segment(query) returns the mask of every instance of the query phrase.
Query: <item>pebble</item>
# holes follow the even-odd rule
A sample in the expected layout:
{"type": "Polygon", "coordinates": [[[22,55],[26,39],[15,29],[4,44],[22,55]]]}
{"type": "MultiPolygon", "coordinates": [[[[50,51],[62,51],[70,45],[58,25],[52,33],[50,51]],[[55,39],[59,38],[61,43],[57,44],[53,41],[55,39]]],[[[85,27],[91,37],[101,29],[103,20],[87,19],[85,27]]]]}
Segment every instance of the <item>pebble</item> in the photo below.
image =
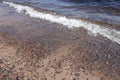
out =
{"type": "Polygon", "coordinates": [[[10,80],[8,76],[6,75],[5,74],[2,78],[2,80],[10,80]]]}
{"type": "Polygon", "coordinates": [[[0,73],[4,72],[3,71],[2,67],[1,69],[0,67],[0,73]]]}
{"type": "Polygon", "coordinates": [[[16,80],[20,80],[18,76],[17,75],[16,80]]]}

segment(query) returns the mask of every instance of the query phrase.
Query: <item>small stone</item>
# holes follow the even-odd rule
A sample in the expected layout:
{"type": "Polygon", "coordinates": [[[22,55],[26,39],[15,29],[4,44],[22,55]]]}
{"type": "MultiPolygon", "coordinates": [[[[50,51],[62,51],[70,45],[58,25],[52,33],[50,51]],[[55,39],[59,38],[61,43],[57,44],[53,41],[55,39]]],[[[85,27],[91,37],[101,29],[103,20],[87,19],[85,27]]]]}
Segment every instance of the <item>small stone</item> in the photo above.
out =
{"type": "Polygon", "coordinates": [[[100,80],[106,80],[104,78],[100,78],[100,80]]]}
{"type": "Polygon", "coordinates": [[[8,76],[4,75],[2,78],[2,80],[10,80],[8,76]]]}
{"type": "Polygon", "coordinates": [[[107,60],[106,62],[107,66],[109,63],[107,60]]]}
{"type": "Polygon", "coordinates": [[[0,60],[0,64],[3,64],[4,62],[1,58],[0,60]]]}
{"type": "Polygon", "coordinates": [[[47,80],[47,78],[41,78],[41,80],[47,80]]]}
{"type": "Polygon", "coordinates": [[[85,80],[90,80],[88,78],[85,80]]]}
{"type": "Polygon", "coordinates": [[[4,72],[3,71],[2,67],[1,69],[0,67],[0,73],[4,72]]]}
{"type": "Polygon", "coordinates": [[[18,76],[17,75],[16,80],[20,80],[18,76]]]}
{"type": "Polygon", "coordinates": [[[85,69],[85,67],[80,67],[83,69],[85,69]]]}

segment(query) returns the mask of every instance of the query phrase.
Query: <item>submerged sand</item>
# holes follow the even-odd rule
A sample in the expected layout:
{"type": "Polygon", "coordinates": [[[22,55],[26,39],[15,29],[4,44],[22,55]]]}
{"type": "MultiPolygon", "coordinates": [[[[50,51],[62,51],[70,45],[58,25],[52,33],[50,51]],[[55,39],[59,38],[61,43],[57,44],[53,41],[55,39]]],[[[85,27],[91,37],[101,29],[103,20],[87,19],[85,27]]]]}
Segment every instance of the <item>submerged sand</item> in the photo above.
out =
{"type": "Polygon", "coordinates": [[[120,49],[120,45],[116,43],[111,41],[108,39],[101,36],[100,35],[95,37],[87,34],[87,31],[81,28],[72,29],[68,29],[67,27],[55,23],[51,23],[51,22],[33,18],[31,18],[28,16],[21,14],[16,13],[13,9],[8,7],[8,6],[0,4],[0,57],[0,80],[119,80],[120,78],[120,49]]]}

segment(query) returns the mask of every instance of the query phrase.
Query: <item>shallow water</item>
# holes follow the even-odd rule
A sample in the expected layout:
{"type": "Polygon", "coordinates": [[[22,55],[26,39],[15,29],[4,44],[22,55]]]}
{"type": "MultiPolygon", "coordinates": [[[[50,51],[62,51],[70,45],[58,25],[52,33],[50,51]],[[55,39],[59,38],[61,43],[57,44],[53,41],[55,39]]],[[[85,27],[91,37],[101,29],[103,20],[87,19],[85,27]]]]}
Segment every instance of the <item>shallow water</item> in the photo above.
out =
{"type": "MultiPolygon", "coordinates": [[[[87,30],[88,34],[95,36],[100,35],[118,43],[119,45],[120,43],[120,32],[119,28],[120,24],[120,20],[119,11],[118,12],[118,14],[115,15],[113,10],[109,15],[107,12],[106,13],[103,7],[113,5],[117,7],[118,5],[119,7],[119,2],[114,2],[114,3],[110,1],[108,2],[105,1],[105,2],[103,5],[104,0],[101,2],[77,2],[69,1],[51,0],[52,1],[45,0],[39,1],[41,0],[33,0],[35,1],[29,0],[24,0],[20,1],[18,0],[16,1],[12,0],[12,2],[4,1],[2,2],[5,4],[9,5],[11,7],[15,8],[15,9],[18,13],[22,13],[30,16],[31,17],[49,21],[53,23],[61,24],[68,27],[68,28],[72,28],[77,27],[77,28],[81,27],[87,30]],[[97,12],[101,10],[103,10],[103,12],[97,12]],[[81,13],[82,11],[83,15],[82,15],[78,13],[81,13]],[[99,6],[101,7],[98,7],[99,6]]],[[[117,13],[117,11],[115,11],[115,12],[116,14],[117,13]]],[[[116,8],[119,9],[119,8],[120,7],[116,8]]]]}

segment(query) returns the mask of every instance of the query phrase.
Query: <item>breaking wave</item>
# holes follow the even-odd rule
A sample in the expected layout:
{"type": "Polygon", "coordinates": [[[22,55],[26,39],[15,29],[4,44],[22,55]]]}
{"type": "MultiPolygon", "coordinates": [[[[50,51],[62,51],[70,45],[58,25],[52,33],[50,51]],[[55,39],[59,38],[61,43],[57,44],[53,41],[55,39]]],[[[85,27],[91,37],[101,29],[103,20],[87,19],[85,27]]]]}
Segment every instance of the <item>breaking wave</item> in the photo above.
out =
{"type": "Polygon", "coordinates": [[[118,31],[114,29],[110,29],[103,26],[97,25],[99,24],[90,23],[90,22],[78,19],[72,19],[68,18],[65,16],[61,16],[48,13],[42,12],[43,11],[38,11],[31,7],[27,6],[14,3],[10,2],[3,1],[5,2],[2,3],[9,5],[10,7],[14,7],[18,13],[22,13],[24,10],[25,14],[26,14],[30,16],[31,17],[38,18],[51,21],[52,22],[56,23],[61,24],[68,27],[68,28],[81,27],[85,29],[89,32],[93,33],[95,35],[99,34],[102,35],[102,36],[107,38],[118,43],[119,45],[120,43],[120,31],[118,31]]]}

